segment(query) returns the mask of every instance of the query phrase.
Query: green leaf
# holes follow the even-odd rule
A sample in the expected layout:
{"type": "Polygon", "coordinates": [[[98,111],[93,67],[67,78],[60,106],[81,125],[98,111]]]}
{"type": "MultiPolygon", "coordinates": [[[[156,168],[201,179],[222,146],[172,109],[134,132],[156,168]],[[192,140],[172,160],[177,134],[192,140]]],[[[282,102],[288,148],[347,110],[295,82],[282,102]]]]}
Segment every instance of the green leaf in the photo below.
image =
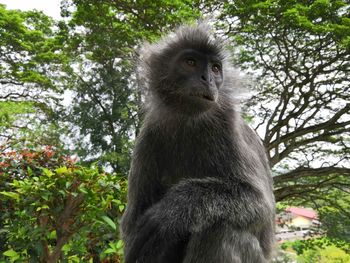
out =
{"type": "Polygon", "coordinates": [[[119,205],[118,207],[120,212],[123,212],[125,208],[125,205],[119,205]]]}
{"type": "Polygon", "coordinates": [[[121,249],[123,246],[123,241],[121,240],[120,239],[117,243],[116,247],[118,248],[116,249],[121,249]]]}
{"type": "Polygon", "coordinates": [[[69,181],[67,181],[65,185],[65,188],[68,189],[70,187],[72,183],[69,181]]]}
{"type": "Polygon", "coordinates": [[[4,255],[14,259],[17,258],[19,258],[19,254],[15,251],[12,249],[6,251],[2,254],[4,255]]]}
{"type": "Polygon", "coordinates": [[[57,238],[57,235],[56,230],[54,230],[50,232],[48,238],[52,240],[53,240],[57,238]]]}
{"type": "Polygon", "coordinates": [[[67,167],[63,166],[65,167],[60,167],[55,170],[55,172],[59,175],[61,175],[67,173],[69,171],[67,167]]]}
{"type": "Polygon", "coordinates": [[[49,206],[48,205],[44,205],[42,206],[37,208],[36,211],[39,211],[45,209],[49,209],[49,206]]]}
{"type": "Polygon", "coordinates": [[[33,175],[33,171],[32,170],[28,165],[27,170],[29,175],[32,176],[33,175]]]}
{"type": "Polygon", "coordinates": [[[78,188],[79,191],[85,194],[88,194],[87,190],[84,183],[82,183],[78,188]]]}
{"type": "Polygon", "coordinates": [[[104,253],[107,254],[113,254],[118,252],[116,250],[112,248],[109,248],[105,250],[104,253]]]}
{"type": "Polygon", "coordinates": [[[114,222],[107,216],[102,216],[102,218],[108,225],[112,227],[112,229],[116,230],[117,228],[114,222]]]}
{"type": "Polygon", "coordinates": [[[51,175],[55,174],[50,170],[46,168],[43,168],[42,170],[44,175],[45,175],[50,178],[51,177],[53,176],[51,175]]]}
{"type": "Polygon", "coordinates": [[[0,192],[0,194],[7,196],[11,198],[16,199],[16,201],[19,201],[20,197],[17,193],[11,192],[7,192],[4,191],[0,192]]]}

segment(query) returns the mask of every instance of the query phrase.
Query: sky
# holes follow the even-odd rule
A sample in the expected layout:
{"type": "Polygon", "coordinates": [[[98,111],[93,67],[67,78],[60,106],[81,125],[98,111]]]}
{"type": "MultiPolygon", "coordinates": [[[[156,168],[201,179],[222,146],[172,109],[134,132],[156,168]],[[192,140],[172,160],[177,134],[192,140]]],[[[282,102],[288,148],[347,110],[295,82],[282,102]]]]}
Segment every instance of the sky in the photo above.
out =
{"type": "Polygon", "coordinates": [[[52,17],[56,19],[60,19],[60,1],[62,0],[0,0],[0,4],[5,4],[7,7],[7,9],[18,9],[23,11],[32,10],[34,9],[42,11],[47,15],[52,17]]]}

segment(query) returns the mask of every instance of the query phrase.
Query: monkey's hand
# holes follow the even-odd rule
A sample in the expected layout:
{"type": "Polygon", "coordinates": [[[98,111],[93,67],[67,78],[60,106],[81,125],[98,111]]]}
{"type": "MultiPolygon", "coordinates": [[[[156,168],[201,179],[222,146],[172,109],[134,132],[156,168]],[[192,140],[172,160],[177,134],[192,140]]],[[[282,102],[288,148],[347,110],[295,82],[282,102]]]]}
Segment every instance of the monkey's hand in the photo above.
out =
{"type": "Polygon", "coordinates": [[[125,256],[125,263],[132,263],[140,262],[145,263],[152,263],[161,262],[162,254],[164,253],[179,241],[185,239],[189,232],[184,226],[180,226],[185,222],[178,222],[178,215],[174,215],[179,212],[174,206],[174,210],[171,210],[171,207],[165,207],[166,203],[164,199],[147,210],[145,214],[138,220],[137,225],[133,234],[133,240],[130,240],[130,248],[125,256]]]}
{"type": "Polygon", "coordinates": [[[177,242],[185,239],[192,233],[199,232],[212,225],[222,219],[231,221],[233,226],[239,229],[247,229],[263,224],[271,219],[270,217],[273,213],[269,210],[267,202],[249,186],[241,184],[230,184],[214,178],[206,178],[204,179],[187,179],[172,187],[160,201],[147,210],[143,216],[138,220],[133,237],[130,243],[130,248],[126,255],[126,263],[134,263],[139,262],[146,263],[157,262],[156,258],[164,252],[168,246],[177,242]]]}

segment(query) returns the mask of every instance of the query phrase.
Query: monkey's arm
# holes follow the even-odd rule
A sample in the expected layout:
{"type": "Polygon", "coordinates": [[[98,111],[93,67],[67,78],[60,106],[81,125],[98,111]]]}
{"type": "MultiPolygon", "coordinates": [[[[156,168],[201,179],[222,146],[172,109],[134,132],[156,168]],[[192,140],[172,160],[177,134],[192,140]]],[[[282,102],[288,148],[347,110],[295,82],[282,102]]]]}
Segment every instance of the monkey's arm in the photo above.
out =
{"type": "Polygon", "coordinates": [[[130,171],[128,178],[128,202],[126,210],[121,221],[121,231],[125,246],[125,250],[129,251],[129,245],[137,234],[137,228],[136,230],[137,223],[142,215],[155,203],[159,200],[162,192],[159,188],[158,171],[157,160],[154,158],[156,149],[160,147],[156,136],[155,136],[146,129],[141,132],[140,137],[135,147],[130,171]]]}
{"type": "Polygon", "coordinates": [[[152,256],[161,253],[164,245],[170,242],[176,242],[184,238],[192,233],[199,232],[222,219],[229,222],[238,229],[249,229],[253,226],[258,227],[271,219],[273,205],[260,193],[247,184],[237,182],[233,183],[224,182],[214,178],[208,178],[204,179],[191,179],[185,180],[171,188],[161,200],[146,211],[137,223],[137,234],[126,257],[126,263],[135,263],[137,259],[141,262],[151,262],[152,256]]]}

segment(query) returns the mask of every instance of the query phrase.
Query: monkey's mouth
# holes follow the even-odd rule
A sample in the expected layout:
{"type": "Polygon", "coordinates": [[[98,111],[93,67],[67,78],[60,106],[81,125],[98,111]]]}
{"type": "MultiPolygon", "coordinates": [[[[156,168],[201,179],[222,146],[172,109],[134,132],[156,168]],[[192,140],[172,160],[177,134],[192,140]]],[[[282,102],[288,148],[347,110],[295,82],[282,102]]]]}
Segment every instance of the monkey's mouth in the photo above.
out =
{"type": "Polygon", "coordinates": [[[214,101],[214,99],[213,95],[207,94],[190,94],[191,97],[195,97],[201,99],[209,101],[214,101]]]}

